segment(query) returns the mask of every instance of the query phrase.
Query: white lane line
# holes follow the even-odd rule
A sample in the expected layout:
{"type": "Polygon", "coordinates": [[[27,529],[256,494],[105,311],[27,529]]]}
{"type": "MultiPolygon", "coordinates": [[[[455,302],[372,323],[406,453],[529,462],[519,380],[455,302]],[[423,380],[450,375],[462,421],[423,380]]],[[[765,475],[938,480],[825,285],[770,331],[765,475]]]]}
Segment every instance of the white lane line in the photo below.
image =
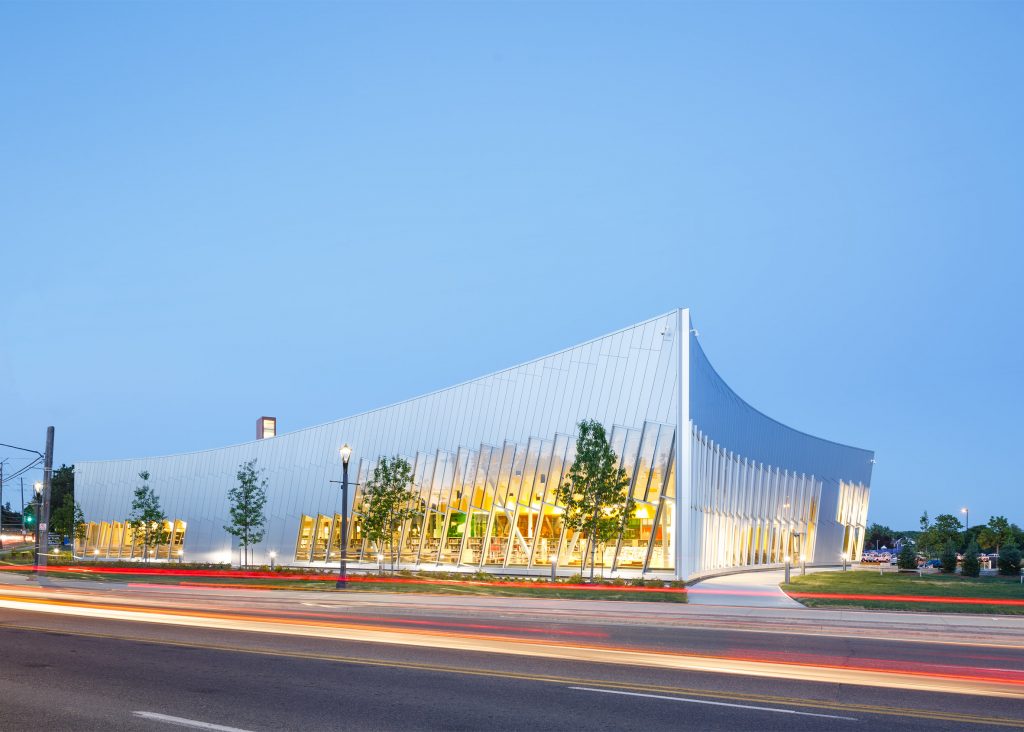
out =
{"type": "Polygon", "coordinates": [[[761,711],[840,720],[853,721],[858,721],[856,718],[798,711],[788,709],[758,706],[713,701],[700,699],[611,690],[605,689],[571,686],[569,689],[656,699],[699,704],[737,708],[761,711]]]}
{"type": "Polygon", "coordinates": [[[193,729],[208,730],[212,730],[216,732],[251,732],[240,728],[210,723],[162,714],[153,712],[141,711],[133,711],[135,716],[169,724],[193,729]]]}

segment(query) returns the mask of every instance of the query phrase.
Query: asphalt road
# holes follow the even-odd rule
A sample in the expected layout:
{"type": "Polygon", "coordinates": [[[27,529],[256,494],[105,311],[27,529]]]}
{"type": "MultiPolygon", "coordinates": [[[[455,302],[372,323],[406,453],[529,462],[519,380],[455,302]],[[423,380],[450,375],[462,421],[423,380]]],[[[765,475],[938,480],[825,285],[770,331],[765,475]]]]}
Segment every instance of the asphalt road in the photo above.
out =
{"type": "MultiPolygon", "coordinates": [[[[644,729],[744,730],[993,729],[1024,726],[1024,694],[942,693],[894,688],[901,664],[910,664],[908,674],[941,681],[978,675],[1002,680],[1012,693],[1024,668],[1024,648],[1001,644],[942,642],[900,642],[871,637],[841,637],[796,631],[771,632],[708,626],[689,627],[683,619],[647,607],[647,623],[612,623],[598,616],[539,616],[510,609],[483,617],[453,603],[417,605],[408,595],[397,602],[343,601],[333,594],[300,601],[290,593],[185,593],[111,588],[103,603],[67,605],[76,615],[8,607],[0,608],[0,719],[58,730],[171,730],[189,724],[196,729],[287,730],[374,729],[555,730],[644,729]],[[211,618],[233,608],[239,618],[272,618],[275,623],[331,630],[342,624],[348,636],[338,637],[178,625],[120,620],[91,613],[91,607],[194,607],[200,601],[211,618]],[[721,664],[721,670],[701,671],[614,662],[626,649],[648,652],[656,660],[683,653],[721,664]],[[822,681],[741,673],[737,659],[769,659],[828,676],[822,681]],[[834,682],[864,664],[877,670],[878,684],[834,682]],[[367,635],[387,627],[396,641],[359,641],[364,628],[367,635]],[[558,656],[581,647],[598,662],[558,656]],[[552,658],[532,653],[536,647],[556,650],[552,658]],[[427,634],[426,645],[403,642],[427,634]],[[466,651],[467,639],[485,645],[466,651]]],[[[61,602],[82,593],[61,592],[61,602]]]]}

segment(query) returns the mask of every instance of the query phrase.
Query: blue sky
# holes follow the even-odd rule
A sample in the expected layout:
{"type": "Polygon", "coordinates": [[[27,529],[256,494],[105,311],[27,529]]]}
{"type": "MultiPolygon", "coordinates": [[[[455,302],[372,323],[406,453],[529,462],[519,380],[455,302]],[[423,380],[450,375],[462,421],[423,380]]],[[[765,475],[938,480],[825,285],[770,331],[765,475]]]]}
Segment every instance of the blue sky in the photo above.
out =
{"type": "Polygon", "coordinates": [[[911,529],[924,508],[934,515],[970,505],[972,522],[1000,512],[1023,524],[1020,482],[1024,196],[1023,5],[1008,3],[638,3],[314,4],[3,3],[0,7],[0,242],[4,272],[0,306],[0,442],[40,446],[47,424],[57,425],[57,462],[188,451],[252,439],[256,416],[277,414],[283,431],[311,425],[442,387],[582,341],[679,306],[691,306],[705,350],[723,377],[756,407],[799,429],[878,451],[870,519],[911,529]]]}

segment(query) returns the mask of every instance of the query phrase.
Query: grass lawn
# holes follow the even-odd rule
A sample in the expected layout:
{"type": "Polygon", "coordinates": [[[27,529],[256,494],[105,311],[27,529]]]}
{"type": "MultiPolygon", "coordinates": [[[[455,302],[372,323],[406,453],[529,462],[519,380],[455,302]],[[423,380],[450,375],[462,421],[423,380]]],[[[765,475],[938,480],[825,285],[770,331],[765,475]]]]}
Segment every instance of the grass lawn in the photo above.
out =
{"type": "MultiPolygon", "coordinates": [[[[347,591],[442,594],[449,595],[479,595],[505,597],[534,597],[554,599],[586,599],[686,603],[686,593],[677,587],[633,587],[597,584],[581,587],[566,582],[528,581],[487,577],[482,580],[469,575],[457,578],[449,575],[443,578],[424,576],[377,576],[376,575],[351,575],[347,591]]],[[[102,567],[84,566],[78,571],[47,570],[48,577],[111,582],[125,582],[187,586],[227,587],[276,590],[335,591],[335,577],[331,575],[276,576],[268,572],[256,572],[259,576],[232,576],[238,572],[209,570],[194,574],[176,571],[174,566],[153,564],[149,567],[139,567],[141,573],[121,572],[104,572],[102,567]]]]}
{"type": "Polygon", "coordinates": [[[1024,585],[1020,584],[1019,578],[998,576],[974,578],[967,578],[956,575],[934,574],[919,577],[916,573],[888,573],[881,575],[871,571],[848,571],[815,573],[793,578],[791,583],[781,585],[782,589],[804,605],[811,607],[873,609],[923,612],[1005,614],[1024,614],[1024,585]],[[936,602],[929,598],[970,599],[993,600],[990,603],[936,602]],[[802,593],[846,595],[866,595],[872,597],[800,597],[802,593]],[[998,604],[1006,600],[1016,601],[1017,604],[998,604]],[[923,601],[909,598],[928,598],[923,601]]]}

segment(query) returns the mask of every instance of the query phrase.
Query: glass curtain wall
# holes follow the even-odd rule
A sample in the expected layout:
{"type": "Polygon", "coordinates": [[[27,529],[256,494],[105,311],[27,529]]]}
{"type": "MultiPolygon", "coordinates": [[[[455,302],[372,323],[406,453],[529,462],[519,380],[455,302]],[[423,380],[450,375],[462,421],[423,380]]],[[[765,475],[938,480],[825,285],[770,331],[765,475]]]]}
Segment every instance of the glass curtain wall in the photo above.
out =
{"type": "Polygon", "coordinates": [[[843,552],[849,556],[852,561],[860,561],[866,534],[866,521],[870,490],[867,486],[860,483],[852,483],[840,481],[836,520],[844,529],[843,552]]]}
{"type": "Polygon", "coordinates": [[[808,562],[813,561],[813,550],[822,481],[813,476],[755,462],[724,449],[695,427],[692,434],[691,462],[692,499],[695,512],[693,546],[699,547],[697,572],[740,566],[783,563],[788,556],[795,563],[802,557],[808,562]]]}
{"type": "MultiPolygon", "coordinates": [[[[85,558],[141,559],[143,555],[141,533],[136,537],[127,520],[115,521],[86,522],[84,539],[75,539],[74,544],[75,553],[85,558]]],[[[149,559],[159,560],[180,559],[184,552],[184,546],[187,524],[179,519],[165,520],[162,525],[167,541],[151,549],[149,553],[149,559]]]]}
{"type": "MultiPolygon", "coordinates": [[[[483,444],[477,449],[461,448],[456,452],[417,453],[412,459],[413,472],[410,505],[415,515],[402,525],[396,546],[401,548],[397,558],[402,565],[458,566],[486,570],[513,568],[549,568],[554,560],[562,568],[579,566],[588,549],[581,537],[565,527],[557,492],[575,457],[575,438],[558,433],[552,438],[531,437],[524,443],[506,442],[500,447],[483,444]]],[[[613,426],[609,439],[630,479],[629,489],[636,499],[636,510],[621,538],[598,548],[597,560],[606,569],[673,570],[676,511],[674,505],[674,426],[648,422],[640,429],[613,426]]],[[[365,539],[360,529],[363,489],[374,467],[366,460],[360,462],[354,495],[350,555],[352,561],[374,563],[388,550],[365,539]]],[[[294,558],[300,562],[318,562],[322,551],[309,549],[325,517],[302,516],[294,558]]]]}

